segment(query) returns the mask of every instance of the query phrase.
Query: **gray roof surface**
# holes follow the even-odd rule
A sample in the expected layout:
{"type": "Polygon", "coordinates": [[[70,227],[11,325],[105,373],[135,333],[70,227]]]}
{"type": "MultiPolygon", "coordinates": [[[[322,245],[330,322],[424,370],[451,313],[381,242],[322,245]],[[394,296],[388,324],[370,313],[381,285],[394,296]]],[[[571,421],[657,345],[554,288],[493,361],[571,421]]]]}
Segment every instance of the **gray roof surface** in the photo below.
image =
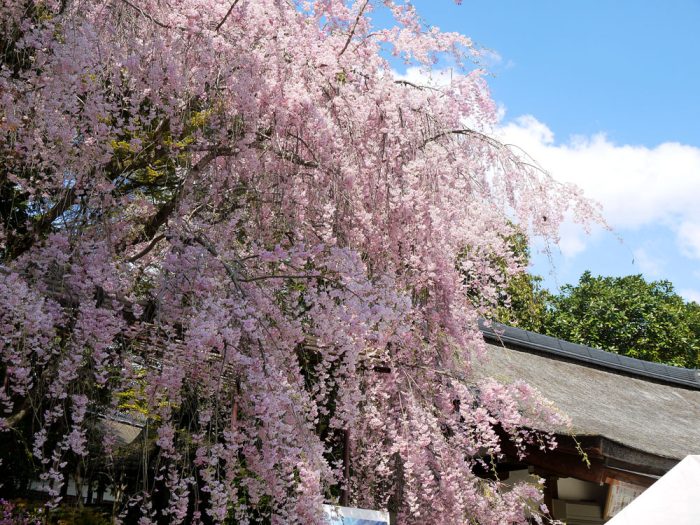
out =
{"type": "Polygon", "coordinates": [[[142,427],[112,419],[102,419],[100,423],[104,433],[114,438],[117,445],[120,446],[128,445],[134,441],[142,432],[142,427]]]}
{"type": "Polygon", "coordinates": [[[569,359],[551,352],[539,352],[526,346],[511,345],[507,348],[500,343],[494,343],[486,332],[488,351],[486,359],[473,363],[477,378],[491,377],[506,384],[521,379],[536,388],[560,410],[572,419],[574,433],[578,435],[600,436],[634,449],[667,458],[680,459],[690,454],[700,454],[700,388],[684,387],[677,383],[639,376],[633,377],[611,367],[601,368],[589,360],[569,359]]]}
{"type": "Polygon", "coordinates": [[[482,320],[480,327],[486,339],[498,343],[510,344],[536,351],[586,363],[597,366],[627,373],[700,389],[700,371],[641,360],[583,345],[505,325],[495,324],[489,328],[482,320]]]}

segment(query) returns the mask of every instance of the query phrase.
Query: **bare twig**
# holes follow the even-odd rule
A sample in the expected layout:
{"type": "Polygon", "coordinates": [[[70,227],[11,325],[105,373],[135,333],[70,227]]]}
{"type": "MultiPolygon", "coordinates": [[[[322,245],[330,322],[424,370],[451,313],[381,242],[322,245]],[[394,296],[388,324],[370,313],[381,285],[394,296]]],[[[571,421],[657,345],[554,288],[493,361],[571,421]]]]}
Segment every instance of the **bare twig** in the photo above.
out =
{"type": "Polygon", "coordinates": [[[395,80],[396,85],[397,84],[409,86],[421,90],[427,89],[439,92],[443,92],[440,89],[432,86],[424,85],[419,85],[409,81],[405,80],[395,80]]]}
{"type": "MultiPolygon", "coordinates": [[[[185,186],[184,180],[170,200],[165,203],[161,207],[145,224],[142,232],[130,244],[132,245],[152,239],[156,234],[158,230],[168,219],[177,206],[184,192],[185,186]]],[[[190,171],[189,175],[196,174],[200,172],[214,160],[220,156],[231,154],[230,150],[226,149],[213,148],[196,163],[190,171]]],[[[123,246],[122,249],[127,246],[123,246]]]]}
{"type": "Polygon", "coordinates": [[[148,246],[135,255],[127,260],[132,263],[143,257],[149,253],[156,245],[159,241],[165,238],[165,234],[160,234],[152,239],[148,246]]]}
{"type": "Polygon", "coordinates": [[[231,14],[233,10],[239,1],[240,0],[234,0],[234,1],[227,12],[223,18],[217,26],[215,30],[217,32],[219,31],[231,14]]]}
{"type": "Polygon", "coordinates": [[[264,275],[252,277],[244,278],[239,279],[242,282],[252,282],[273,279],[288,279],[292,280],[297,279],[317,279],[325,277],[320,274],[298,274],[294,275],[278,274],[270,274],[268,275],[264,275]]]}
{"type": "MultiPolygon", "coordinates": [[[[128,0],[120,0],[125,4],[135,10],[139,12],[139,14],[143,16],[155,24],[165,29],[172,29],[173,27],[162,22],[143,10],[142,8],[132,3],[128,0]]],[[[184,28],[177,28],[182,30],[184,28]]]]}
{"type": "Polygon", "coordinates": [[[359,12],[354,22],[353,26],[343,47],[338,55],[338,57],[342,56],[347,49],[350,43],[361,18],[365,10],[369,3],[369,0],[365,0],[365,1],[359,12]]]}

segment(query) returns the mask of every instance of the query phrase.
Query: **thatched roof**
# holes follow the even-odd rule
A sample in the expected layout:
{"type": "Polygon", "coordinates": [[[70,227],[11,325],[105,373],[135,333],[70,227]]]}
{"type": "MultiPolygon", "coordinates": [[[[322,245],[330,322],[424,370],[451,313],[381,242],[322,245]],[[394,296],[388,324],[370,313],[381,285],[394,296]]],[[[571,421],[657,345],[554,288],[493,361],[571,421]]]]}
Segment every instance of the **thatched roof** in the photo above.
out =
{"type": "Polygon", "coordinates": [[[475,371],[479,377],[491,377],[502,382],[525,381],[540,391],[562,411],[571,417],[575,433],[579,436],[599,436],[618,446],[677,461],[691,454],[700,454],[700,386],[697,371],[677,368],[669,372],[667,367],[654,367],[650,374],[645,372],[649,364],[625,357],[625,368],[605,365],[606,361],[619,364],[619,360],[605,356],[600,362],[600,353],[609,353],[576,345],[581,350],[574,356],[561,351],[561,341],[510,328],[505,332],[483,329],[490,351],[485,363],[476,364],[475,371]]]}
{"type": "Polygon", "coordinates": [[[101,419],[101,428],[104,434],[111,437],[116,445],[120,447],[124,447],[129,445],[137,439],[141,434],[143,430],[143,426],[138,426],[126,422],[108,418],[101,419]]]}

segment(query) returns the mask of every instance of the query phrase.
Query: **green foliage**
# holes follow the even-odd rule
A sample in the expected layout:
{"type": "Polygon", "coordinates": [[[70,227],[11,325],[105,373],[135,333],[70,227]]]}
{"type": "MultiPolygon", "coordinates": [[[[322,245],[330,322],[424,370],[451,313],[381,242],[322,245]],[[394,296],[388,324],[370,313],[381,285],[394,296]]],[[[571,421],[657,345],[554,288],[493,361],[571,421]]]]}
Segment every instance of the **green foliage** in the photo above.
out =
{"type": "MultiPolygon", "coordinates": [[[[12,255],[12,249],[15,245],[20,244],[20,239],[27,235],[32,211],[28,193],[21,190],[16,184],[12,183],[0,167],[0,225],[4,226],[4,229],[7,233],[6,248],[0,248],[0,261],[7,255],[12,255]]],[[[7,158],[2,150],[0,150],[0,157],[7,158]]],[[[29,177],[34,174],[29,173],[25,176],[29,177]]]]}
{"type": "MultiPolygon", "coordinates": [[[[542,278],[524,271],[524,272],[507,277],[503,268],[505,285],[499,301],[494,312],[493,319],[500,323],[536,332],[543,332],[547,307],[550,297],[549,292],[541,287],[542,278]]],[[[526,235],[518,230],[506,240],[512,252],[523,267],[528,267],[530,260],[530,252],[526,235]]]]}
{"type": "Polygon", "coordinates": [[[47,513],[45,509],[34,502],[23,499],[5,500],[0,498],[0,525],[10,524],[23,525],[108,525],[113,522],[103,508],[96,507],[78,507],[64,504],[47,513]]]}
{"type": "Polygon", "coordinates": [[[541,286],[542,278],[525,272],[509,279],[506,286],[507,301],[503,301],[496,309],[494,318],[497,322],[536,332],[543,333],[545,329],[545,324],[547,317],[547,306],[552,295],[541,286]]]}
{"type": "Polygon", "coordinates": [[[54,523],[58,525],[68,524],[81,525],[109,525],[112,521],[109,516],[98,508],[84,507],[77,507],[70,505],[63,505],[53,512],[49,523],[54,523]]]}
{"type": "MultiPolygon", "coordinates": [[[[501,299],[494,309],[493,319],[501,323],[645,360],[692,368],[700,368],[700,305],[694,302],[687,303],[676,292],[669,281],[646,282],[640,274],[623,277],[593,277],[590,272],[584,272],[577,285],[564,285],[560,294],[553,295],[541,287],[542,277],[523,272],[503,279],[501,299]]],[[[526,237],[517,232],[506,240],[524,267],[529,263],[530,255],[526,237]]]]}
{"type": "Polygon", "coordinates": [[[675,292],[671,283],[667,281],[646,282],[640,274],[623,277],[593,277],[590,272],[584,272],[577,285],[564,285],[561,294],[550,297],[543,322],[545,334],[645,360],[692,368],[700,367],[700,306],[696,303],[687,303],[675,292]]]}

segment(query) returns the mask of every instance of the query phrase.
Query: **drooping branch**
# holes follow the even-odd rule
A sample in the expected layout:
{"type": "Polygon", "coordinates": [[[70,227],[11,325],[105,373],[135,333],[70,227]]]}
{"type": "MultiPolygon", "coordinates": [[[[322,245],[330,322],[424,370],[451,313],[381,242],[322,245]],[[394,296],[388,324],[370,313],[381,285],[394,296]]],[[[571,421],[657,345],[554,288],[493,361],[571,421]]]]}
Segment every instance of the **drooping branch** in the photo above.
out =
{"type": "Polygon", "coordinates": [[[53,222],[66,212],[74,203],[76,196],[75,188],[72,187],[63,191],[54,205],[36,221],[33,227],[20,238],[12,252],[11,257],[15,258],[27,252],[42,235],[49,229],[53,222]]]}
{"type": "Polygon", "coordinates": [[[131,263],[135,262],[149,253],[161,240],[165,238],[165,234],[162,234],[157,236],[152,239],[148,246],[147,246],[142,250],[138,253],[128,259],[131,263]]]}
{"type": "Polygon", "coordinates": [[[211,242],[209,242],[203,235],[198,235],[194,237],[194,241],[204,247],[211,256],[221,263],[233,283],[235,288],[239,294],[242,294],[242,289],[240,285],[241,278],[238,272],[228,263],[220,258],[218,252],[211,242]]]}
{"type": "MultiPolygon", "coordinates": [[[[160,227],[164,225],[177,207],[184,193],[186,185],[186,177],[181,182],[178,188],[170,199],[161,206],[157,212],[145,222],[142,232],[129,244],[133,245],[153,239],[160,227]]],[[[213,148],[201,158],[189,172],[188,176],[194,176],[200,173],[214,160],[219,157],[231,154],[231,150],[224,148],[213,148]]],[[[122,246],[120,252],[127,246],[122,246]]]]}
{"type": "Polygon", "coordinates": [[[369,3],[369,0],[365,0],[364,4],[359,11],[356,17],[353,25],[345,43],[338,55],[338,57],[342,56],[347,49],[353,37],[360,20],[365,10],[369,3]]]}
{"type": "MultiPolygon", "coordinates": [[[[264,151],[271,151],[280,158],[292,162],[293,164],[312,169],[320,167],[320,164],[316,161],[310,161],[305,159],[296,153],[285,149],[272,149],[267,147],[267,143],[272,141],[272,137],[262,132],[258,131],[256,134],[259,140],[254,143],[255,147],[264,151]]],[[[294,138],[299,138],[295,136],[294,138]]]]}
{"type": "MultiPolygon", "coordinates": [[[[125,4],[158,26],[165,29],[173,29],[173,27],[160,21],[152,15],[143,10],[142,8],[134,4],[128,0],[120,0],[125,4]]],[[[176,29],[184,30],[184,28],[179,27],[176,29]]]]}
{"type": "Polygon", "coordinates": [[[240,282],[249,283],[258,281],[271,280],[290,280],[313,279],[321,279],[325,277],[320,274],[269,274],[267,275],[263,275],[244,278],[240,279],[240,282]]]}
{"type": "Polygon", "coordinates": [[[415,83],[405,80],[395,80],[395,84],[403,85],[415,88],[419,90],[424,90],[426,89],[435,91],[439,92],[442,91],[438,88],[432,86],[415,84],[415,83]]]}
{"type": "Polygon", "coordinates": [[[483,133],[467,128],[461,129],[453,129],[440,132],[424,140],[420,147],[422,149],[428,144],[436,141],[444,137],[452,135],[458,135],[474,137],[492,146],[496,146],[500,148],[505,147],[502,143],[483,133]]]}
{"type": "Polygon", "coordinates": [[[215,31],[218,32],[225,23],[233,11],[233,10],[236,6],[238,4],[239,0],[234,0],[234,1],[223,18],[216,27],[215,31]]]}

